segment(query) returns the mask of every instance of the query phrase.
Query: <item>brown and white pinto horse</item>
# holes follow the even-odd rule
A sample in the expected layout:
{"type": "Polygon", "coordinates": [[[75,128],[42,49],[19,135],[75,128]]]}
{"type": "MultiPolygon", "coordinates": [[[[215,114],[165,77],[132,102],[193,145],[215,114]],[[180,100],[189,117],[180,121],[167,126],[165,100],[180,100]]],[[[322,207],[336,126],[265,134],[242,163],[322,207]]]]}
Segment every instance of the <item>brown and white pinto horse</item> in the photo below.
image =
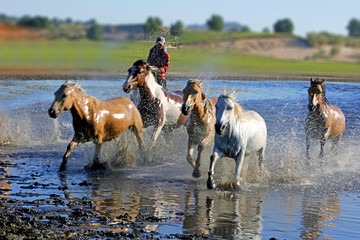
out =
{"type": "Polygon", "coordinates": [[[181,127],[186,123],[188,117],[181,113],[181,108],[183,100],[183,91],[176,91],[172,92],[168,91],[158,84],[152,71],[152,67],[143,60],[139,60],[134,63],[132,67],[128,69],[128,75],[126,80],[123,85],[124,92],[128,93],[132,90],[139,88],[140,97],[140,101],[137,106],[142,117],[144,128],[151,126],[155,126],[152,136],[153,145],[155,145],[157,139],[161,131],[164,126],[169,129],[181,127]]]}
{"type": "Polygon", "coordinates": [[[310,145],[310,140],[315,139],[320,140],[320,148],[321,146],[319,157],[322,158],[324,154],[323,152],[325,143],[327,139],[331,139],[333,143],[332,147],[334,151],[340,140],[345,129],[345,117],[340,108],[329,103],[325,96],[325,89],[324,80],[311,78],[310,82],[311,82],[310,88],[308,90],[308,94],[309,102],[308,106],[309,112],[305,122],[306,144],[306,157],[310,159],[309,151],[310,145]]]}
{"type": "Polygon", "coordinates": [[[193,173],[193,177],[199,178],[201,175],[199,168],[201,163],[201,155],[203,148],[214,140],[215,132],[216,114],[216,110],[215,105],[218,99],[217,97],[209,99],[202,90],[202,82],[197,80],[190,79],[187,84],[183,91],[184,93],[184,101],[182,105],[182,113],[187,116],[190,112],[190,121],[187,126],[188,138],[188,148],[187,161],[191,164],[194,169],[193,173]],[[193,157],[193,153],[196,146],[198,149],[198,154],[197,159],[195,164],[193,157]]]}
{"type": "Polygon", "coordinates": [[[66,170],[67,160],[72,150],[79,144],[91,141],[97,145],[93,162],[89,167],[95,168],[104,166],[100,162],[99,158],[101,150],[101,146],[104,141],[108,141],[117,138],[129,129],[135,134],[140,148],[143,149],[144,143],[142,132],[143,125],[141,116],[133,102],[129,99],[125,97],[114,98],[102,101],[87,95],[85,91],[81,88],[79,84],[70,81],[66,81],[55,93],[55,99],[48,112],[51,118],[56,118],[66,110],[70,110],[73,118],[73,126],[75,133],[71,141],[68,146],[60,167],[60,171],[66,170]]]}

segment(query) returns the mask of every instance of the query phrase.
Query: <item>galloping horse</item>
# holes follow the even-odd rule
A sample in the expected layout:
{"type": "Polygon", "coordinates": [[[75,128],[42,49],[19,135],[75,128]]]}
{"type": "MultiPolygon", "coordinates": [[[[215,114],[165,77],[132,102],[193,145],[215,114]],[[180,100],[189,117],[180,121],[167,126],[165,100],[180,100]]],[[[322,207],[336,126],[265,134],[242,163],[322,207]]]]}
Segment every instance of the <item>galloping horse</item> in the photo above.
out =
{"type": "Polygon", "coordinates": [[[152,136],[153,145],[155,145],[157,139],[161,131],[164,126],[170,129],[179,127],[185,124],[188,118],[188,117],[181,113],[181,108],[183,100],[183,91],[176,91],[172,92],[168,91],[158,84],[152,70],[154,69],[143,60],[137,60],[128,71],[128,75],[126,80],[123,85],[124,92],[128,93],[132,90],[139,88],[140,98],[140,102],[137,106],[142,117],[144,128],[151,126],[155,126],[152,136]]]}
{"type": "Polygon", "coordinates": [[[320,140],[320,152],[319,157],[322,158],[324,154],[323,152],[325,143],[326,143],[327,139],[331,139],[333,143],[332,147],[334,151],[339,142],[345,129],[345,117],[340,108],[329,103],[325,96],[326,91],[325,90],[324,80],[311,78],[310,82],[311,84],[308,90],[308,96],[309,102],[308,106],[309,112],[305,122],[306,144],[306,157],[310,159],[309,151],[310,145],[310,140],[315,139],[320,140]]]}
{"type": "Polygon", "coordinates": [[[218,98],[213,98],[209,99],[202,91],[202,82],[200,81],[190,79],[187,84],[183,91],[184,93],[184,101],[181,109],[183,114],[187,116],[190,112],[190,121],[187,126],[188,138],[188,148],[187,161],[191,164],[194,169],[193,176],[197,178],[201,176],[199,169],[201,162],[201,154],[204,147],[213,141],[215,133],[215,127],[216,118],[215,111],[216,113],[215,105],[218,98]],[[198,156],[195,164],[193,157],[193,153],[196,145],[198,149],[198,156]]]}
{"type": "Polygon", "coordinates": [[[85,91],[81,88],[79,84],[70,81],[66,81],[55,93],[55,99],[48,112],[51,118],[56,118],[66,110],[70,110],[73,118],[73,126],[75,133],[71,141],[68,146],[60,167],[60,171],[66,170],[67,160],[72,150],[79,144],[91,141],[96,144],[96,149],[93,163],[88,166],[94,168],[103,167],[99,159],[102,142],[117,138],[129,129],[135,134],[140,148],[143,149],[144,143],[142,133],[143,124],[141,116],[133,102],[129,99],[125,97],[114,98],[102,101],[87,95],[85,91]]]}
{"type": "Polygon", "coordinates": [[[240,173],[245,156],[257,154],[258,158],[258,164],[261,172],[263,168],[263,164],[264,154],[266,146],[267,132],[266,124],[263,118],[259,114],[254,111],[244,111],[240,105],[236,103],[234,96],[225,94],[220,96],[216,104],[215,145],[214,143],[213,153],[210,159],[210,166],[208,174],[207,187],[208,189],[212,189],[216,187],[213,178],[215,162],[222,157],[230,157],[236,159],[236,165],[233,178],[235,187],[240,187],[240,173]]]}

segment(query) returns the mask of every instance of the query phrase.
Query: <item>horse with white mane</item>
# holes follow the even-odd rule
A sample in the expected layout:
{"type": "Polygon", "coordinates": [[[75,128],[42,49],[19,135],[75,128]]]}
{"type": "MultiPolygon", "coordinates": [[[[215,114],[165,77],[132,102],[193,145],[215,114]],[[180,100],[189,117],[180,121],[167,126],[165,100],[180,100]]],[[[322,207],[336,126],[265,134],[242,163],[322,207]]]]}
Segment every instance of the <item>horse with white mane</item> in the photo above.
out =
{"type": "Polygon", "coordinates": [[[216,104],[215,145],[214,143],[213,153],[210,159],[210,165],[208,174],[207,187],[208,189],[212,189],[216,187],[213,177],[215,164],[218,159],[224,157],[234,158],[236,161],[235,171],[233,177],[235,187],[240,187],[240,173],[245,157],[250,155],[257,154],[258,158],[258,164],[261,172],[263,168],[263,162],[266,145],[267,135],[267,130],[265,121],[259,114],[254,111],[244,111],[240,105],[236,101],[233,94],[228,95],[224,94],[219,96],[218,102],[216,104]]]}

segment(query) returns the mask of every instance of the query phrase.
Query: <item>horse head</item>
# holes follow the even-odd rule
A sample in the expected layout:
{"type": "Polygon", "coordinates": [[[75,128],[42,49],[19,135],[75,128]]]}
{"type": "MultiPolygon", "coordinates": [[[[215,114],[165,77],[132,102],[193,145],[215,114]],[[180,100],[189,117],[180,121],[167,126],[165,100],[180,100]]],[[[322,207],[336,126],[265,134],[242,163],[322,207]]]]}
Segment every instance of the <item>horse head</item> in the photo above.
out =
{"type": "Polygon", "coordinates": [[[311,84],[308,90],[308,98],[309,102],[308,107],[309,111],[313,111],[322,104],[326,102],[325,93],[325,86],[324,84],[325,80],[316,78],[315,79],[311,78],[310,81],[311,84]]]}
{"type": "Polygon", "coordinates": [[[232,117],[234,117],[234,103],[232,99],[226,95],[221,95],[218,100],[216,104],[216,117],[215,130],[218,135],[220,135],[224,134],[226,128],[228,127],[232,117]]]}
{"type": "Polygon", "coordinates": [[[137,60],[133,65],[132,67],[128,69],[128,75],[126,80],[123,85],[123,88],[124,92],[128,93],[132,90],[136,89],[137,87],[142,86],[145,84],[145,78],[148,73],[149,69],[150,71],[150,66],[143,60],[137,60]]]}
{"type": "Polygon", "coordinates": [[[48,111],[49,114],[51,118],[56,118],[61,114],[67,110],[71,109],[73,105],[73,99],[71,96],[77,85],[78,84],[70,81],[66,81],[54,94],[55,95],[55,99],[48,111]]]}
{"type": "Polygon", "coordinates": [[[197,80],[195,80],[189,79],[186,86],[183,90],[184,95],[183,102],[181,110],[184,115],[188,115],[189,113],[193,108],[196,102],[197,101],[201,100],[202,94],[202,82],[197,80]]]}

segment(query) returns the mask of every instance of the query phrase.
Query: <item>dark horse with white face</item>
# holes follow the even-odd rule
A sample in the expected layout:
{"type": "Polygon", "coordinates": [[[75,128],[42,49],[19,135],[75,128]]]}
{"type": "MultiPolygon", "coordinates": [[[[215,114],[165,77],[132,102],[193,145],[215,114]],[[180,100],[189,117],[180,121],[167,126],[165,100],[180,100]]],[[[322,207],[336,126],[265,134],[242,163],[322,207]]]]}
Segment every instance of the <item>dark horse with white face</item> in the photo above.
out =
{"type": "Polygon", "coordinates": [[[170,92],[157,83],[156,79],[153,73],[153,68],[143,60],[139,60],[134,63],[132,67],[128,69],[129,73],[126,80],[123,85],[124,92],[128,93],[138,88],[140,95],[140,101],[137,106],[142,117],[145,128],[150,126],[154,126],[154,130],[152,136],[153,145],[155,145],[157,139],[163,127],[172,128],[177,128],[184,125],[186,122],[188,117],[181,113],[181,108],[183,101],[183,91],[178,91],[170,92]]]}
{"type": "Polygon", "coordinates": [[[66,168],[67,160],[72,150],[79,144],[91,141],[96,144],[96,149],[94,158],[94,162],[90,167],[95,168],[104,166],[100,162],[99,158],[101,150],[101,146],[104,141],[108,141],[117,138],[129,129],[134,133],[137,138],[140,148],[144,148],[144,143],[142,133],[143,124],[140,114],[132,101],[126,97],[122,97],[101,101],[93,97],[87,95],[85,91],[81,88],[79,84],[70,81],[66,81],[55,93],[55,99],[48,112],[51,118],[56,118],[66,110],[70,110],[73,118],[73,125],[75,133],[71,141],[68,146],[59,171],[64,171],[66,168]]]}
{"type": "Polygon", "coordinates": [[[311,78],[310,82],[311,84],[308,90],[308,96],[309,102],[308,106],[309,112],[305,122],[306,144],[306,156],[309,160],[310,156],[309,154],[310,142],[311,139],[315,139],[320,140],[320,148],[321,146],[319,157],[323,157],[323,150],[327,139],[331,139],[333,143],[333,151],[339,142],[345,129],[345,117],[340,108],[329,103],[325,96],[325,86],[324,84],[325,80],[311,78]]]}

